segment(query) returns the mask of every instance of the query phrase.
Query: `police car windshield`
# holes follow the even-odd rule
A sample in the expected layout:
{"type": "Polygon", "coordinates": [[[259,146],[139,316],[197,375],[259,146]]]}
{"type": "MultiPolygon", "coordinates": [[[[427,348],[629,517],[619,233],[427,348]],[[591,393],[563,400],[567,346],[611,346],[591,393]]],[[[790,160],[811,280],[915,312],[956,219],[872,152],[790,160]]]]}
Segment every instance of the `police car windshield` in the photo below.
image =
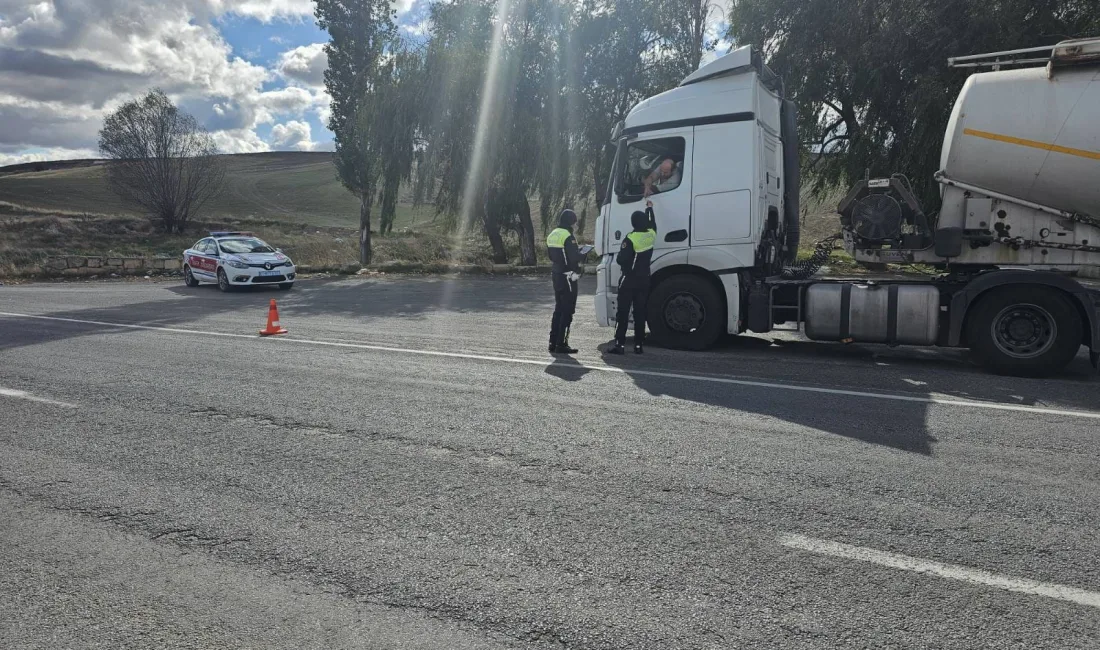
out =
{"type": "Polygon", "coordinates": [[[274,253],[274,249],[258,239],[234,239],[224,240],[218,242],[223,252],[236,254],[249,253],[274,253]]]}

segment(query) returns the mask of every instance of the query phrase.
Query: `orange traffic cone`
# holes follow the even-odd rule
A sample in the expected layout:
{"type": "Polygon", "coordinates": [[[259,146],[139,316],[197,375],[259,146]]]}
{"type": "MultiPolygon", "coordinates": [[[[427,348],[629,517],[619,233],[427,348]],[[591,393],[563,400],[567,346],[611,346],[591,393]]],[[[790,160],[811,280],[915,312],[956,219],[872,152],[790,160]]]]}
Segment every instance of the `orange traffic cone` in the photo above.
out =
{"type": "Polygon", "coordinates": [[[270,303],[267,321],[267,327],[258,333],[262,336],[285,334],[289,332],[280,325],[276,302],[273,298],[270,303]]]}

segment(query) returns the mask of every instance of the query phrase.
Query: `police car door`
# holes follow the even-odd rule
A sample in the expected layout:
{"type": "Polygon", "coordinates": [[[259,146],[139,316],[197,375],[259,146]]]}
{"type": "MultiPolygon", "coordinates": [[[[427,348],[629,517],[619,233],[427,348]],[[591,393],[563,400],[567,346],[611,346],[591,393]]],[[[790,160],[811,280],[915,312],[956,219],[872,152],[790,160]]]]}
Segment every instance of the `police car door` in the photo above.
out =
{"type": "MultiPolygon", "coordinates": [[[[655,171],[664,160],[671,159],[675,164],[672,177],[657,184],[657,191],[650,196],[658,226],[653,258],[655,271],[659,266],[659,260],[662,255],[674,250],[688,248],[691,201],[691,171],[693,130],[688,127],[639,132],[635,137],[627,137],[625,149],[620,149],[620,158],[617,162],[614,195],[611,200],[610,218],[606,227],[608,247],[604,254],[615,255],[620,249],[623,241],[632,229],[630,215],[635,211],[645,211],[644,179],[655,171]]],[[[609,293],[614,299],[621,274],[617,264],[611,264],[608,270],[609,293]]]]}
{"type": "Polygon", "coordinates": [[[197,277],[207,280],[216,280],[217,260],[214,254],[217,250],[215,241],[209,238],[200,241],[195,247],[189,256],[188,263],[192,270],[192,274],[197,277]]]}

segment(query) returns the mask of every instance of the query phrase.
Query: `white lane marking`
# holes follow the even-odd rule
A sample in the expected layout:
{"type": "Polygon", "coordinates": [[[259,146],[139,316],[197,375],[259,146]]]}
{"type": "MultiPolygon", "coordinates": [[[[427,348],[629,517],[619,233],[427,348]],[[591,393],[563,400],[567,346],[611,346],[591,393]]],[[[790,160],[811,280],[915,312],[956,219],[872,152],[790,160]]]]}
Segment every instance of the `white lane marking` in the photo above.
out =
{"type": "MultiPolygon", "coordinates": [[[[1094,419],[1100,419],[1100,412],[1078,411],[1012,404],[941,398],[936,396],[916,396],[776,383],[765,381],[636,369],[626,369],[602,365],[594,365],[577,362],[571,363],[549,362],[541,360],[467,353],[426,350],[356,343],[283,337],[266,337],[267,341],[358,349],[405,354],[541,366],[557,366],[603,372],[712,383],[812,393],[962,407],[1094,419]]],[[[0,316],[75,323],[110,327],[229,338],[260,340],[259,336],[251,335],[89,320],[0,312],[0,316]]]]}
{"type": "Polygon", "coordinates": [[[794,534],[784,534],[779,537],[780,544],[792,548],[819,554],[871,563],[891,568],[910,571],[1024,594],[1042,596],[1092,607],[1100,608],[1100,593],[1068,586],[1000,575],[977,569],[916,558],[904,555],[794,534]]]}
{"type": "Polygon", "coordinates": [[[38,397],[21,390],[9,389],[0,387],[0,397],[6,397],[59,406],[69,408],[77,408],[77,405],[65,402],[38,397]]]}

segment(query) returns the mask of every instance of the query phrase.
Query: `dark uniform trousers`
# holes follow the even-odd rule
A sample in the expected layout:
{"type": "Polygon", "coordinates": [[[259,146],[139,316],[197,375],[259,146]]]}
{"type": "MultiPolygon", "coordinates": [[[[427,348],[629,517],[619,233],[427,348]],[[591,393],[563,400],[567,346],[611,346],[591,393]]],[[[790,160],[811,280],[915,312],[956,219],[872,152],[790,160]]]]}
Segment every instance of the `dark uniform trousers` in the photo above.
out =
{"type": "Polygon", "coordinates": [[[550,337],[550,344],[555,345],[568,343],[568,335],[575,311],[578,295],[578,283],[565,279],[566,288],[555,287],[555,307],[552,318],[550,337]]]}
{"type": "Polygon", "coordinates": [[[645,339],[647,302],[650,287],[648,281],[639,284],[636,279],[632,278],[622,282],[618,292],[615,339],[621,343],[625,342],[629,316],[632,308],[634,321],[634,337],[635,345],[641,345],[645,339]]]}

